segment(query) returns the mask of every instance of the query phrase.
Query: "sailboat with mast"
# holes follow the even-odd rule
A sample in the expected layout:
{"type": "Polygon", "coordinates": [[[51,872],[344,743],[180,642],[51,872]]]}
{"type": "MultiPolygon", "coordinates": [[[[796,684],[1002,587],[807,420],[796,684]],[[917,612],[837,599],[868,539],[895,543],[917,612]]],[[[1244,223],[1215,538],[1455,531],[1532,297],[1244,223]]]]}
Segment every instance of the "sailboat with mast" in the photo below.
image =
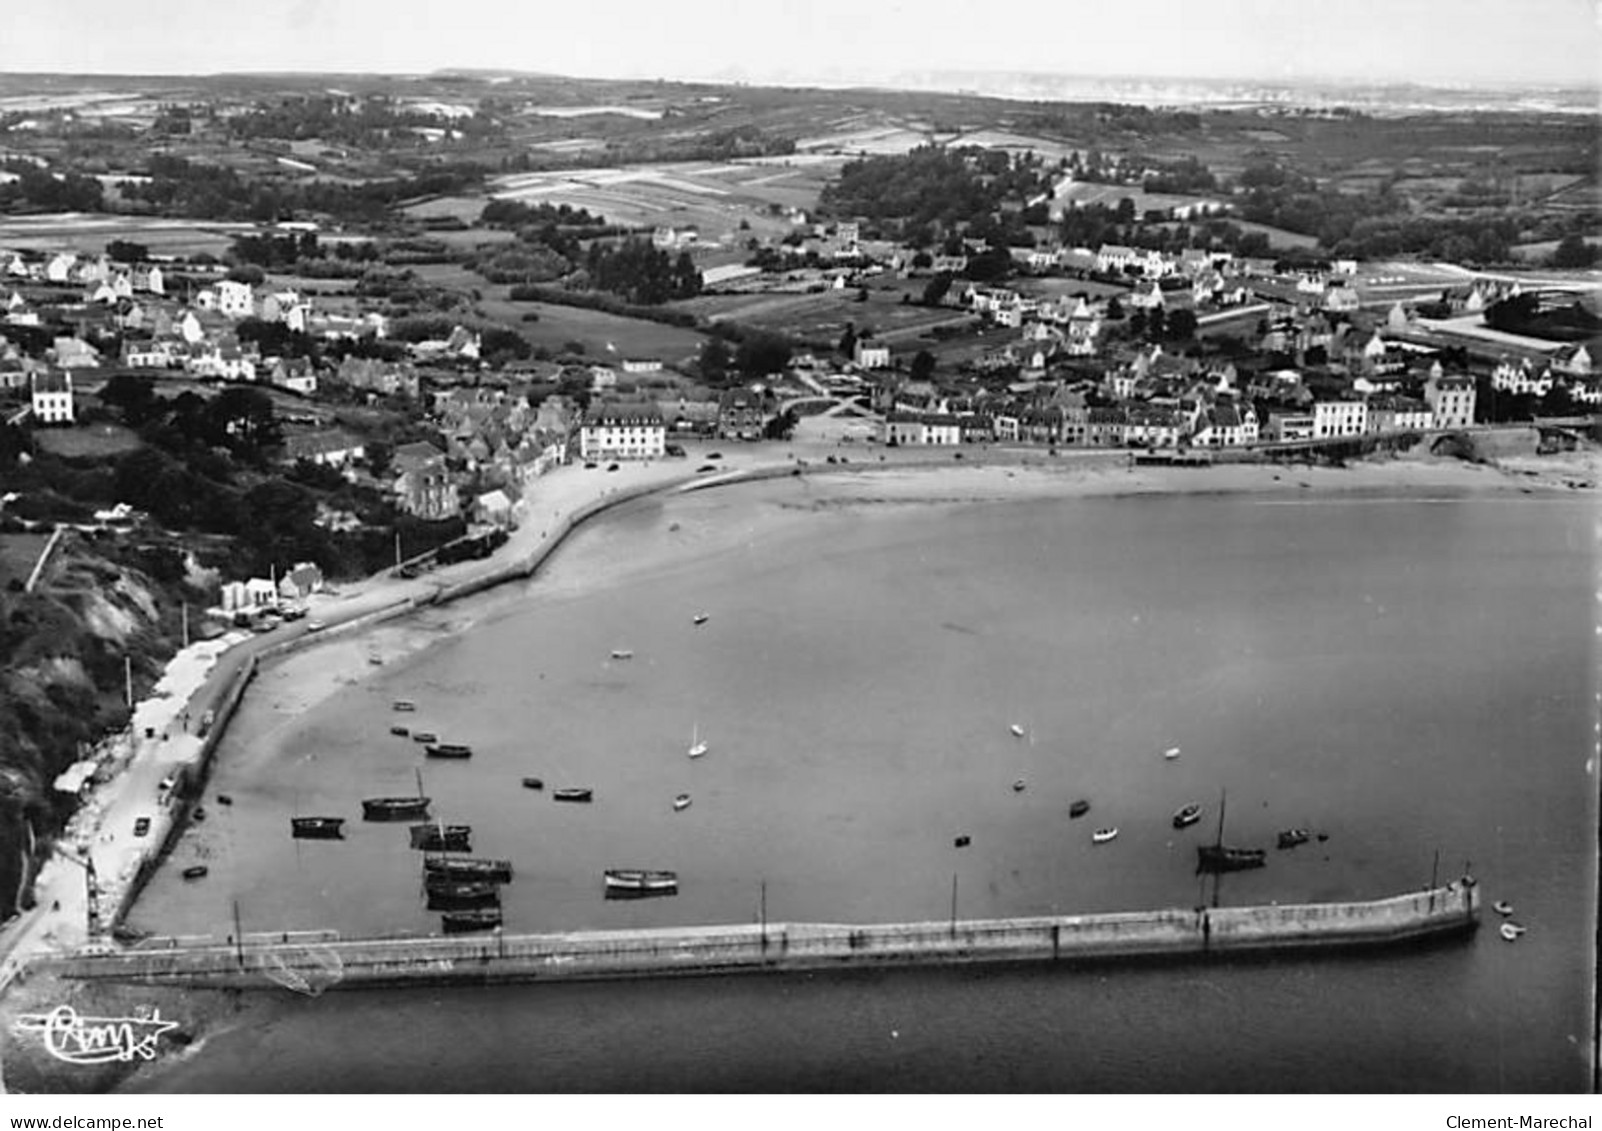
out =
{"type": "Polygon", "coordinates": [[[701,757],[709,750],[708,744],[703,740],[699,739],[698,728],[698,722],[692,727],[692,742],[688,750],[688,756],[692,759],[701,757]]]}
{"type": "Polygon", "coordinates": [[[1198,846],[1198,873],[1217,873],[1250,869],[1265,866],[1267,850],[1231,847],[1223,844],[1223,833],[1225,816],[1226,794],[1221,790],[1218,831],[1215,844],[1198,846]]]}
{"type": "Polygon", "coordinates": [[[424,795],[420,771],[416,771],[417,794],[410,797],[387,797],[369,798],[362,801],[364,818],[368,820],[384,820],[427,817],[431,798],[424,795]]]}

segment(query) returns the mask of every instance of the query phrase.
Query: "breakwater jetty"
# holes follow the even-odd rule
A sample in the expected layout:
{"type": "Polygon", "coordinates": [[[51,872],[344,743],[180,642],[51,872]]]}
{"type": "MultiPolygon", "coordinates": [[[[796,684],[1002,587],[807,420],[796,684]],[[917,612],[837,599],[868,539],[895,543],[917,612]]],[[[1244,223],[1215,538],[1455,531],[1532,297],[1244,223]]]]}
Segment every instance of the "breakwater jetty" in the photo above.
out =
{"type": "Polygon", "coordinates": [[[333,988],[427,984],[580,980],[1002,962],[1067,962],[1160,957],[1202,959],[1246,953],[1380,946],[1472,932],[1479,920],[1479,895],[1474,881],[1466,877],[1442,887],[1372,901],[1187,909],[1085,915],[864,925],[783,923],[528,935],[486,934],[467,938],[341,939],[329,933],[220,939],[148,940],[129,948],[96,947],[35,960],[29,971],[73,980],[212,988],[285,988],[309,994],[333,988]]]}

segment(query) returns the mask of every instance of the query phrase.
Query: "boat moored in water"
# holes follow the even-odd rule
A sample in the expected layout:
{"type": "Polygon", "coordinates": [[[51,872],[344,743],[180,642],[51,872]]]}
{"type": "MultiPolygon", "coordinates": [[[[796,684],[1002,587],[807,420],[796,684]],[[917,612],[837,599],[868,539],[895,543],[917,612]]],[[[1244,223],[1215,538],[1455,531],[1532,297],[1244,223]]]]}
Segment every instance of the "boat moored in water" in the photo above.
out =
{"type": "Polygon", "coordinates": [[[1118,827],[1107,827],[1095,831],[1092,835],[1092,841],[1096,844],[1102,844],[1110,842],[1118,836],[1119,832],[1118,827]]]}
{"type": "Polygon", "coordinates": [[[204,865],[195,865],[184,869],[182,873],[183,880],[195,880],[205,877],[209,871],[208,867],[204,865]]]}
{"type": "Polygon", "coordinates": [[[677,894],[677,872],[662,870],[623,869],[607,869],[604,874],[607,898],[630,898],[677,894]]]}
{"type": "Polygon", "coordinates": [[[1493,910],[1499,915],[1505,917],[1511,916],[1514,912],[1514,908],[1512,904],[1505,900],[1500,900],[1493,904],[1493,910]]]}
{"type": "Polygon", "coordinates": [[[1023,738],[1026,732],[1023,725],[1014,723],[1009,728],[1010,732],[1016,737],[1023,738]]]}
{"type": "Polygon", "coordinates": [[[1198,873],[1216,873],[1251,869],[1264,866],[1266,862],[1266,850],[1238,848],[1215,844],[1198,846],[1198,873]]]}
{"type": "Polygon", "coordinates": [[[1178,758],[1181,752],[1179,747],[1175,746],[1164,750],[1164,758],[1168,760],[1173,760],[1178,758]]]}
{"type": "Polygon", "coordinates": [[[673,807],[674,811],[681,811],[688,808],[691,803],[691,796],[687,793],[681,793],[674,798],[673,807]]]}
{"type": "Polygon", "coordinates": [[[438,741],[438,735],[433,732],[427,731],[417,731],[412,734],[413,741],[422,744],[434,743],[438,741]]]}
{"type": "Polygon", "coordinates": [[[400,712],[410,712],[415,710],[415,705],[412,701],[402,699],[400,700],[395,700],[392,705],[394,710],[400,712]]]}
{"type": "Polygon", "coordinates": [[[1277,848],[1282,849],[1291,849],[1305,843],[1312,838],[1307,829],[1293,828],[1280,831],[1277,838],[1277,848]]]}
{"type": "Polygon", "coordinates": [[[707,614],[701,613],[695,615],[693,618],[693,624],[697,626],[704,625],[709,619],[707,614]]]}
{"type": "Polygon", "coordinates": [[[561,788],[552,791],[552,798],[557,801],[587,803],[593,801],[593,790],[589,788],[561,788]]]}
{"type": "Polygon", "coordinates": [[[1012,784],[1012,789],[1016,792],[1020,792],[1024,791],[1026,787],[1026,783],[1024,779],[1016,779],[1012,784]]]}
{"type": "Polygon", "coordinates": [[[502,914],[499,908],[483,908],[471,910],[447,911],[442,916],[443,931],[448,934],[465,933],[500,928],[503,922],[502,914]]]}
{"type": "Polygon", "coordinates": [[[440,880],[431,878],[425,887],[428,910],[455,910],[486,907],[498,907],[500,902],[499,886],[489,882],[473,881],[440,880]]]}
{"type": "Polygon", "coordinates": [[[291,819],[293,839],[342,839],[343,817],[299,817],[291,819]]]}
{"type": "Polygon", "coordinates": [[[384,797],[364,799],[362,802],[364,819],[378,821],[423,817],[427,816],[431,798],[424,796],[411,797],[384,797]]]}
{"type": "Polygon", "coordinates": [[[525,777],[521,779],[521,783],[524,788],[534,790],[543,790],[544,786],[543,780],[537,777],[525,777]]]}
{"type": "Polygon", "coordinates": [[[1500,925],[1499,932],[1504,940],[1511,942],[1516,940],[1526,932],[1527,928],[1514,922],[1508,921],[1500,925]]]}
{"type": "Polygon", "coordinates": [[[410,842],[412,848],[427,851],[471,851],[470,841],[472,828],[468,825],[417,824],[410,827],[410,842]]]}
{"type": "Polygon", "coordinates": [[[471,757],[472,749],[469,745],[454,743],[435,743],[427,746],[425,753],[426,757],[437,758],[464,759],[471,757]]]}
{"type": "Polygon", "coordinates": [[[1185,805],[1174,813],[1172,819],[1173,828],[1182,829],[1199,821],[1203,807],[1198,803],[1192,802],[1185,805]]]}
{"type": "Polygon", "coordinates": [[[628,649],[613,649],[610,654],[610,658],[617,660],[625,660],[632,659],[634,654],[632,650],[628,649]]]}
{"type": "Polygon", "coordinates": [[[394,725],[390,727],[390,733],[395,736],[408,737],[410,733],[409,728],[403,725],[394,725]]]}
{"type": "Polygon", "coordinates": [[[424,878],[457,881],[472,881],[488,883],[510,883],[513,875],[511,860],[464,857],[453,857],[442,856],[424,858],[424,878]]]}
{"type": "Polygon", "coordinates": [[[1090,809],[1090,803],[1084,799],[1077,799],[1069,806],[1069,814],[1070,818],[1076,819],[1086,814],[1090,809]]]}

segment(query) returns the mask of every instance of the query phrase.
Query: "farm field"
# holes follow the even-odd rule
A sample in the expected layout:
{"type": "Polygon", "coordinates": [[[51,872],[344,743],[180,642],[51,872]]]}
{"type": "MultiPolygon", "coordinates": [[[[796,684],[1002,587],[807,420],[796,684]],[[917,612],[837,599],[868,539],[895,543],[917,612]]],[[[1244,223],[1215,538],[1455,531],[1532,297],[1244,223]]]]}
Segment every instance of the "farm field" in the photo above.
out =
{"type": "MultiPolygon", "coordinates": [[[[781,213],[786,209],[812,209],[823,186],[837,171],[842,161],[777,158],[765,160],[653,164],[513,174],[494,180],[491,195],[531,203],[567,204],[603,216],[608,222],[641,227],[669,226],[697,228],[703,241],[721,243],[743,242],[744,238],[782,236],[793,226],[781,213]]],[[[449,197],[414,205],[408,212],[417,217],[451,216],[472,220],[484,204],[481,198],[449,197]]]]}
{"type": "Polygon", "coordinates": [[[1024,296],[1054,299],[1065,295],[1074,296],[1083,293],[1093,300],[1113,296],[1122,299],[1132,293],[1133,287],[1069,277],[1021,277],[1008,284],[1024,296]]]}
{"type": "Polygon", "coordinates": [[[689,310],[713,321],[729,321],[752,327],[784,333],[796,339],[818,343],[835,343],[851,322],[859,329],[870,328],[880,337],[899,338],[919,334],[929,327],[967,317],[961,312],[945,308],[930,308],[901,302],[901,288],[869,289],[867,302],[858,301],[857,288],[811,294],[762,294],[702,297],[676,304],[674,308],[689,310]]]}
{"type": "Polygon", "coordinates": [[[98,255],[112,239],[143,243],[154,255],[183,256],[205,253],[220,255],[228,250],[237,236],[256,231],[254,224],[66,213],[0,219],[0,247],[41,252],[68,251],[98,255]]]}

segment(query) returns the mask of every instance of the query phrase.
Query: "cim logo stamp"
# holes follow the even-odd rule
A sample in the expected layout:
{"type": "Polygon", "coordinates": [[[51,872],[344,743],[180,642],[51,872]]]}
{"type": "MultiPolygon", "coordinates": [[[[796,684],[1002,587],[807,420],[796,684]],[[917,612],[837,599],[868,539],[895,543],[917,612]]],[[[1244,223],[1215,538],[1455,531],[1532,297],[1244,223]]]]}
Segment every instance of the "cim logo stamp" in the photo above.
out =
{"type": "Polygon", "coordinates": [[[46,1050],[57,1059],[72,1064],[85,1065],[131,1061],[136,1057],[153,1060],[160,1035],[178,1027],[176,1022],[163,1020],[156,1009],[147,1017],[106,1018],[79,1015],[71,1006],[61,1005],[47,1013],[20,1015],[15,1026],[19,1032],[40,1032],[46,1050]]]}

